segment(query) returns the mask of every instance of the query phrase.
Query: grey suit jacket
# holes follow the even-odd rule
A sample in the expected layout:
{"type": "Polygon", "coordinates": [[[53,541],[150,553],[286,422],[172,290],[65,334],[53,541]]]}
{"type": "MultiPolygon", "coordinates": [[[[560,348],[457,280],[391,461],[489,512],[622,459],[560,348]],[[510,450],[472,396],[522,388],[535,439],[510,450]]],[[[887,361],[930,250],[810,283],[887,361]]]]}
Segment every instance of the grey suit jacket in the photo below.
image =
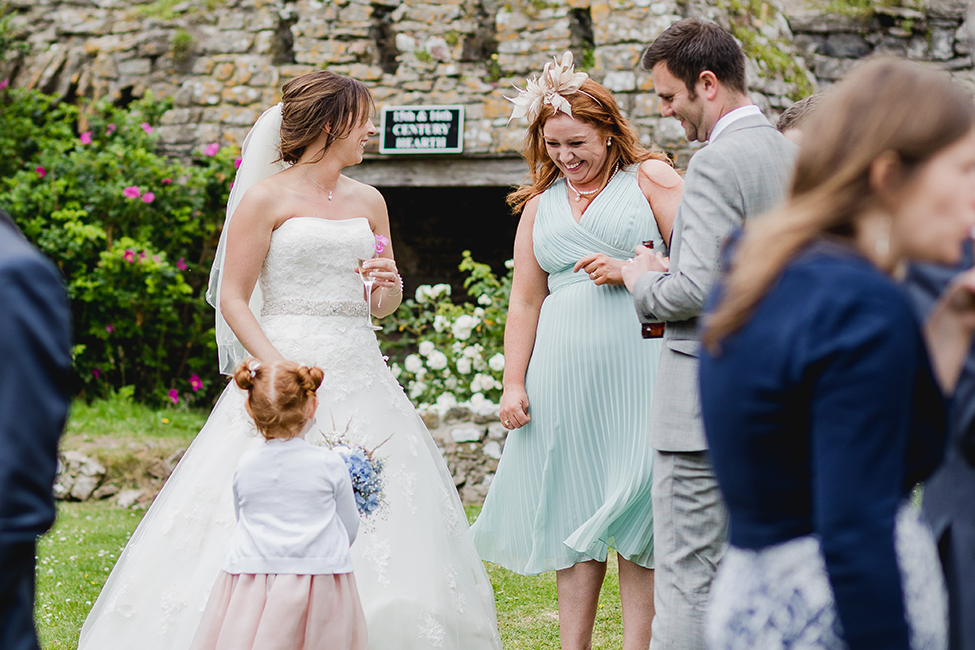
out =
{"type": "Polygon", "coordinates": [[[697,321],[713,284],[719,263],[720,249],[729,232],[747,218],[757,216],[776,206],[785,196],[798,148],[782,136],[763,116],[753,115],[735,121],[692,157],[686,172],[683,196],[676,215],[670,246],[670,271],[665,273],[649,272],[639,278],[634,288],[635,306],[642,322],[666,321],[667,325],[653,398],[650,429],[651,445],[661,451],[699,451],[707,449],[701,418],[698,382],[698,359],[700,344],[697,331],[697,321]]]}

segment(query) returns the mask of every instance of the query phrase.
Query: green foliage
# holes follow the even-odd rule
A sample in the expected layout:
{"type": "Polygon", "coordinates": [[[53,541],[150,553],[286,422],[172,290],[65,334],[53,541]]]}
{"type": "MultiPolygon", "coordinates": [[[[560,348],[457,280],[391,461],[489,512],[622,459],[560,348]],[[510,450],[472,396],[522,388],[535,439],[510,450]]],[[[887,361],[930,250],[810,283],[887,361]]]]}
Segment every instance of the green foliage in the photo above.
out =
{"type": "Polygon", "coordinates": [[[500,399],[503,370],[503,335],[512,278],[511,272],[500,278],[496,276],[488,265],[473,261],[469,251],[465,251],[459,269],[467,274],[464,284],[470,301],[453,302],[449,285],[422,286],[417,289],[415,297],[406,299],[396,313],[386,320],[384,349],[391,359],[391,369],[415,404],[420,407],[435,405],[446,409],[458,402],[468,402],[474,408],[500,399]]]}
{"type": "Polygon", "coordinates": [[[33,91],[10,90],[0,95],[0,207],[11,214],[28,238],[59,265],[65,277],[74,317],[76,388],[87,396],[102,395],[127,384],[135,387],[135,397],[157,403],[211,397],[220,384],[214,371],[213,314],[202,298],[232,176],[235,151],[224,149],[213,155],[196,155],[190,165],[162,156],[157,150],[154,126],[171,104],[148,96],[123,110],[104,104],[84,107],[84,111],[33,91]]]}
{"type": "Polygon", "coordinates": [[[815,88],[809,78],[806,68],[787,52],[789,45],[784,39],[771,39],[762,34],[758,27],[775,17],[777,10],[769,3],[762,0],[722,0],[717,4],[728,11],[731,22],[731,32],[741,43],[746,55],[757,60],[764,76],[774,77],[779,76],[785,81],[796,85],[797,90],[789,95],[790,99],[797,101],[815,92],[815,88]]]}
{"type": "Polygon", "coordinates": [[[186,61],[192,52],[192,48],[195,42],[193,37],[189,32],[184,29],[180,28],[176,32],[172,38],[170,46],[175,60],[180,63],[186,61]]]}

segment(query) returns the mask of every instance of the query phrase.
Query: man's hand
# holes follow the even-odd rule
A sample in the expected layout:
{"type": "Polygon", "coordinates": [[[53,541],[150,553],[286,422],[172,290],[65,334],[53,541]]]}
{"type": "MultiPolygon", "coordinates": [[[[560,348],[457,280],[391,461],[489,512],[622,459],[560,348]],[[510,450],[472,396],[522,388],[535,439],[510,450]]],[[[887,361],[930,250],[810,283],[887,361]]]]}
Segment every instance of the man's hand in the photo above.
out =
{"type": "Polygon", "coordinates": [[[667,272],[669,269],[669,258],[644,246],[640,245],[635,248],[636,256],[623,265],[621,271],[623,282],[628,290],[632,293],[637,279],[645,273],[650,271],[659,272],[667,272]]]}

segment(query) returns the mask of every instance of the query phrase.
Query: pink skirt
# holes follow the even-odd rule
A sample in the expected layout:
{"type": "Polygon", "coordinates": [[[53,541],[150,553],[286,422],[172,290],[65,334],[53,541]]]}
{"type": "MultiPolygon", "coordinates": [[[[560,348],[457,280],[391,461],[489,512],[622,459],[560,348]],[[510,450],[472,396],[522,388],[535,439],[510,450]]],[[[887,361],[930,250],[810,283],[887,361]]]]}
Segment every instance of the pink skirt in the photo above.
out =
{"type": "Polygon", "coordinates": [[[211,594],[190,650],[367,650],[366,623],[353,574],[309,575],[273,574],[230,574],[221,571],[211,594]]]}

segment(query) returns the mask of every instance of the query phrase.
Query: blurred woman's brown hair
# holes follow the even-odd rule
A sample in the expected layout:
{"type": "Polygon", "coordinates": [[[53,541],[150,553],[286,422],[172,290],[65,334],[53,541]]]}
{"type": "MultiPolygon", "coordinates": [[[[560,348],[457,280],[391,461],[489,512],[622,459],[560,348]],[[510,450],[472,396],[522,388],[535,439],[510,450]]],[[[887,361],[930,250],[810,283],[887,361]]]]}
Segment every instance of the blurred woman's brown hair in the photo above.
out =
{"type": "MultiPolygon", "coordinates": [[[[611,93],[601,85],[590,78],[581,84],[579,91],[563,96],[570,104],[573,118],[589,124],[612,139],[607,158],[600,180],[600,185],[605,185],[617,162],[622,167],[650,159],[656,159],[671,163],[665,154],[645,149],[621,113],[611,93]]],[[[544,124],[557,113],[552,105],[545,103],[528,129],[522,151],[530,169],[530,183],[521,186],[507,196],[507,202],[516,213],[521,211],[528,200],[541,193],[559,177],[560,171],[547,153],[544,136],[544,124]]]]}
{"type": "Polygon", "coordinates": [[[247,403],[249,412],[257,428],[266,439],[279,438],[292,438],[298,436],[308,419],[308,403],[315,399],[316,391],[321,384],[324,374],[320,368],[301,365],[290,361],[280,361],[266,366],[252,359],[238,365],[234,374],[234,380],[238,387],[248,392],[247,403]]]}
{"type": "Polygon", "coordinates": [[[870,180],[871,165],[879,156],[892,154],[897,158],[897,184],[903,187],[926,161],[970,132],[975,120],[975,106],[970,95],[954,84],[945,73],[903,60],[875,59],[856,68],[841,83],[827,93],[803,125],[803,139],[790,194],[783,207],[747,223],[732,261],[723,296],[713,313],[705,318],[702,342],[717,353],[721,340],[742,326],[789,261],[811,241],[824,235],[853,243],[858,217],[882,204],[870,180]]]}
{"type": "Polygon", "coordinates": [[[289,163],[295,163],[325,130],[329,135],[325,145],[315,156],[311,162],[319,162],[335,140],[348,137],[352,129],[366,120],[374,107],[373,100],[367,87],[360,81],[327,71],[316,71],[292,79],[284,85],[282,98],[281,155],[279,159],[289,163]]]}

